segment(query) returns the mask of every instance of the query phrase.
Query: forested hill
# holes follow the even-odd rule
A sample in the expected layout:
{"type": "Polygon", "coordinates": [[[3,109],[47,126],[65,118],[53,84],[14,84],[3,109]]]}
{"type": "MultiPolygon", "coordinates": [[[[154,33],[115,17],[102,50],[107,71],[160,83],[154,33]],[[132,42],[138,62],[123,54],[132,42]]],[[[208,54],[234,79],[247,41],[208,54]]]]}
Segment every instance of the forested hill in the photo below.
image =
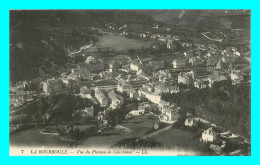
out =
{"type": "Polygon", "coordinates": [[[39,76],[39,68],[43,69],[58,66],[62,66],[67,60],[66,53],[82,46],[91,40],[95,41],[95,35],[86,27],[103,27],[105,23],[115,23],[119,25],[133,23],[149,24],[154,22],[153,18],[150,16],[130,10],[125,11],[123,10],[101,10],[97,11],[93,10],[26,10],[14,11],[10,11],[10,81],[14,83],[21,80],[29,80],[39,76]]]}
{"type": "Polygon", "coordinates": [[[242,29],[249,30],[250,32],[251,11],[249,10],[152,10],[154,11],[148,10],[143,10],[138,12],[143,13],[152,17],[157,21],[169,24],[173,24],[181,26],[186,26],[197,29],[197,28],[212,29],[232,29],[230,28],[237,29],[242,29]]]}

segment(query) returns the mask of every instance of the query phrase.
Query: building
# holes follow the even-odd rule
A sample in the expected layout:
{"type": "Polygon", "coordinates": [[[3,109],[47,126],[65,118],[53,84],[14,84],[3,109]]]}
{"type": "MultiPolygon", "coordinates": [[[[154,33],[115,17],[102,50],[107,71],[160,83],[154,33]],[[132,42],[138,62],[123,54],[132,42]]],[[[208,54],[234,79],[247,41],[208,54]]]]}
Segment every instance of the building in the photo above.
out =
{"type": "Polygon", "coordinates": [[[177,93],[180,91],[179,88],[179,86],[175,85],[171,86],[168,86],[169,92],[170,94],[177,93]]]}
{"type": "Polygon", "coordinates": [[[152,102],[157,104],[159,103],[161,99],[161,95],[157,94],[158,93],[148,91],[148,89],[143,87],[141,89],[140,87],[138,93],[141,98],[145,98],[152,102]]]}
{"type": "Polygon", "coordinates": [[[191,72],[192,77],[195,81],[195,79],[202,81],[209,81],[210,78],[212,74],[213,73],[203,69],[193,69],[191,72]]]}
{"type": "Polygon", "coordinates": [[[85,86],[84,86],[80,88],[80,94],[82,98],[86,98],[90,99],[91,97],[91,91],[85,86]]]}
{"type": "Polygon", "coordinates": [[[229,63],[223,62],[221,58],[220,58],[218,62],[215,67],[215,70],[221,70],[219,71],[224,70],[225,72],[225,70],[229,69],[229,63]]]}
{"type": "Polygon", "coordinates": [[[210,128],[209,128],[202,133],[202,138],[203,142],[214,142],[216,140],[217,134],[212,128],[211,126],[210,128]]]}
{"type": "Polygon", "coordinates": [[[147,89],[149,92],[153,92],[154,90],[154,85],[151,83],[146,83],[148,84],[144,84],[143,87],[147,89]]]}
{"type": "Polygon", "coordinates": [[[180,58],[178,59],[173,60],[173,68],[176,69],[182,68],[185,67],[187,62],[186,63],[186,59],[180,58]]]}
{"type": "Polygon", "coordinates": [[[164,112],[165,116],[167,116],[168,120],[166,121],[178,121],[180,119],[180,115],[179,112],[180,108],[175,106],[170,106],[169,109],[164,112]]]}
{"type": "Polygon", "coordinates": [[[145,112],[145,110],[133,110],[129,112],[126,116],[132,116],[130,115],[135,116],[143,115],[145,112]]]}
{"type": "Polygon", "coordinates": [[[112,77],[112,73],[107,71],[103,71],[99,73],[99,76],[103,79],[111,78],[112,77]]]}
{"type": "Polygon", "coordinates": [[[14,106],[18,106],[23,104],[24,103],[28,101],[30,101],[36,96],[37,96],[36,92],[34,91],[20,91],[18,92],[19,91],[15,92],[13,94],[13,92],[9,94],[9,102],[10,100],[9,104],[14,106]]]}
{"type": "Polygon", "coordinates": [[[155,61],[151,62],[152,66],[153,66],[154,70],[164,69],[165,65],[165,64],[164,60],[159,60],[161,61],[155,61]]]}
{"type": "Polygon", "coordinates": [[[212,70],[216,65],[218,62],[218,57],[216,56],[211,56],[213,55],[209,56],[206,62],[207,68],[208,70],[212,70]]]}
{"type": "Polygon", "coordinates": [[[167,102],[163,100],[160,100],[159,104],[158,105],[159,109],[163,115],[165,111],[168,110],[169,110],[170,104],[170,102],[167,102]]]}
{"type": "Polygon", "coordinates": [[[163,84],[158,84],[160,85],[156,85],[155,88],[155,92],[159,94],[165,93],[169,93],[169,88],[168,88],[163,84]]]}
{"type": "Polygon", "coordinates": [[[195,85],[193,86],[199,89],[202,89],[207,87],[209,83],[209,81],[205,81],[197,80],[198,79],[194,80],[193,84],[195,85]]]}
{"type": "Polygon", "coordinates": [[[150,81],[151,77],[147,74],[146,75],[146,71],[145,73],[141,68],[136,74],[139,78],[146,79],[144,80],[150,81]]]}
{"type": "Polygon", "coordinates": [[[106,79],[107,80],[103,80],[95,82],[95,87],[97,87],[102,90],[108,91],[109,90],[113,90],[118,88],[118,83],[114,81],[106,79]]]}
{"type": "Polygon", "coordinates": [[[94,72],[100,72],[104,70],[105,69],[105,65],[103,60],[101,59],[95,59],[94,57],[90,56],[88,57],[87,58],[84,63],[85,63],[85,66],[89,71],[94,72]]]}
{"type": "Polygon", "coordinates": [[[196,88],[203,89],[201,88],[206,88],[209,83],[210,79],[211,79],[212,73],[206,70],[202,69],[195,69],[197,70],[192,70],[191,72],[193,80],[194,80],[194,85],[196,88]]]}
{"type": "Polygon", "coordinates": [[[209,83],[208,84],[210,88],[212,87],[214,83],[220,81],[227,80],[227,78],[225,76],[216,74],[213,74],[209,79],[209,83]]]}
{"type": "Polygon", "coordinates": [[[72,80],[78,81],[79,84],[81,80],[92,80],[92,75],[90,71],[88,69],[84,64],[82,64],[78,65],[76,66],[78,67],[71,69],[71,75],[70,73],[67,77],[70,79],[74,79],[72,80]]]}
{"type": "Polygon", "coordinates": [[[76,86],[77,82],[76,81],[65,77],[61,77],[61,80],[65,88],[72,88],[76,86]]]}
{"type": "Polygon", "coordinates": [[[198,125],[197,124],[197,120],[194,120],[194,119],[190,117],[186,119],[184,124],[186,125],[184,126],[191,127],[198,125]]]}
{"type": "Polygon", "coordinates": [[[93,118],[94,116],[94,109],[92,105],[91,107],[87,107],[86,109],[86,107],[82,110],[81,111],[81,117],[84,118],[90,117],[93,118]]]}
{"type": "Polygon", "coordinates": [[[74,72],[73,72],[67,76],[67,78],[75,81],[79,81],[80,79],[80,75],[78,73],[74,72]]]}
{"type": "Polygon", "coordinates": [[[133,60],[130,64],[130,69],[134,71],[138,71],[142,68],[143,64],[140,59],[137,59],[133,60]]]}
{"type": "Polygon", "coordinates": [[[189,58],[189,63],[193,66],[195,66],[202,65],[203,61],[199,56],[195,56],[197,57],[193,57],[189,58]]]}
{"type": "Polygon", "coordinates": [[[168,41],[167,40],[167,36],[165,35],[161,35],[158,40],[164,42],[168,41]]]}
{"type": "Polygon", "coordinates": [[[132,88],[132,90],[131,88],[129,92],[130,98],[137,99],[139,95],[137,91],[136,90],[132,88]]]}
{"type": "Polygon", "coordinates": [[[170,70],[159,70],[159,71],[154,73],[153,76],[157,78],[159,78],[159,82],[165,82],[174,81],[174,77],[171,72],[170,70]]]}
{"type": "Polygon", "coordinates": [[[180,45],[184,48],[190,48],[194,45],[191,43],[183,43],[180,45]]]}
{"type": "Polygon", "coordinates": [[[183,83],[181,84],[190,85],[192,82],[192,77],[191,73],[187,72],[188,73],[184,72],[182,72],[178,74],[178,83],[183,83]]]}
{"type": "Polygon", "coordinates": [[[123,105],[124,101],[123,97],[119,95],[118,95],[112,90],[113,91],[109,91],[108,94],[108,98],[110,99],[111,103],[110,108],[111,106],[114,110],[115,109],[123,105]]]}
{"type": "Polygon", "coordinates": [[[148,35],[144,33],[140,33],[140,35],[139,33],[140,37],[144,38],[148,37],[148,35]]]}
{"type": "Polygon", "coordinates": [[[232,83],[233,85],[240,84],[243,79],[243,77],[240,70],[231,70],[230,79],[231,77],[232,83]]]}
{"type": "Polygon", "coordinates": [[[173,44],[173,40],[171,39],[167,41],[167,48],[169,49],[173,49],[174,45],[173,44]]]}
{"type": "Polygon", "coordinates": [[[226,139],[231,135],[233,134],[229,131],[224,132],[220,133],[220,135],[221,137],[226,139]]]}
{"type": "Polygon", "coordinates": [[[199,50],[205,51],[206,49],[205,45],[201,44],[194,44],[195,47],[199,50]]]}
{"type": "Polygon", "coordinates": [[[47,94],[51,94],[59,91],[62,90],[62,81],[59,79],[51,78],[53,79],[47,79],[47,81],[43,82],[42,83],[43,87],[43,91],[47,94]]]}
{"type": "Polygon", "coordinates": [[[10,85],[11,87],[10,88],[10,92],[17,92],[24,91],[25,88],[28,87],[28,82],[24,81],[23,82],[19,81],[21,82],[16,83],[14,86],[10,85]]]}
{"type": "Polygon", "coordinates": [[[122,93],[125,92],[129,92],[132,87],[129,83],[125,83],[121,82],[123,83],[118,83],[117,90],[118,91],[122,93]]]}
{"type": "Polygon", "coordinates": [[[120,67],[116,61],[114,60],[110,61],[109,62],[109,72],[112,72],[119,69],[120,67]]]}
{"type": "Polygon", "coordinates": [[[99,88],[95,88],[95,96],[98,101],[99,101],[100,105],[105,107],[108,106],[108,99],[105,95],[99,88]]]}
{"type": "Polygon", "coordinates": [[[194,55],[192,51],[187,51],[183,53],[186,58],[190,58],[195,56],[194,55]]]}

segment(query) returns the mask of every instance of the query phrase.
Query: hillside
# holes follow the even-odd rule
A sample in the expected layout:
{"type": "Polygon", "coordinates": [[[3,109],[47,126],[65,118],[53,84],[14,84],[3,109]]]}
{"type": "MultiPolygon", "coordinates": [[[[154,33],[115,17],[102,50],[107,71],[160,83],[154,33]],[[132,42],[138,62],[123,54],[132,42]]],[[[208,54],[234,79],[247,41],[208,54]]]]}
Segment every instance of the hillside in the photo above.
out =
{"type": "Polygon", "coordinates": [[[151,16],[157,21],[169,24],[174,24],[179,25],[190,26],[193,28],[197,28],[202,27],[212,29],[220,29],[241,28],[250,29],[250,18],[251,14],[250,10],[153,10],[155,11],[147,10],[143,10],[138,12],[146,14],[150,16],[151,16]]]}
{"type": "Polygon", "coordinates": [[[153,19],[149,16],[129,10],[128,11],[118,10],[99,10],[98,12],[95,10],[23,10],[17,11],[17,10],[10,11],[10,78],[11,82],[16,82],[22,80],[29,80],[39,76],[39,69],[45,70],[48,73],[52,73],[55,69],[57,72],[57,67],[62,67],[67,62],[68,58],[66,55],[70,52],[75,50],[86,44],[91,40],[95,42],[97,37],[99,34],[90,30],[90,27],[103,27],[105,23],[115,23],[121,25],[127,23],[138,23],[147,24],[153,22],[153,19]],[[53,70],[49,70],[52,66],[53,70]]]}

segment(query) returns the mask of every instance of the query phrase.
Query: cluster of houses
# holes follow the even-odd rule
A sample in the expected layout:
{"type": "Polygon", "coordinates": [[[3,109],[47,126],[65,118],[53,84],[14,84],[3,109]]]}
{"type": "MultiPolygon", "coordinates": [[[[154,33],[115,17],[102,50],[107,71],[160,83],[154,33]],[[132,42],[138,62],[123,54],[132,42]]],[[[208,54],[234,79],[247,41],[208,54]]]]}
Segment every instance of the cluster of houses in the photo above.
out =
{"type": "Polygon", "coordinates": [[[214,82],[219,81],[230,79],[231,79],[233,85],[236,85],[242,83],[244,79],[242,71],[240,69],[236,69],[232,68],[232,64],[226,63],[225,63],[220,59],[213,68],[211,64],[207,65],[211,68],[198,67],[194,67],[189,70],[191,71],[183,71],[183,73],[181,68],[183,68],[188,65],[187,64],[187,60],[183,59],[177,59],[173,61],[173,68],[180,70],[180,72],[178,75],[178,83],[181,83],[187,85],[192,85],[197,88],[201,89],[202,88],[206,88],[207,86],[211,87],[214,82]]]}
{"type": "Polygon", "coordinates": [[[43,90],[44,93],[49,94],[54,93],[58,91],[61,91],[62,89],[62,81],[59,79],[52,78],[50,79],[45,80],[47,81],[42,82],[43,90]]]}
{"type": "Polygon", "coordinates": [[[72,68],[70,72],[62,72],[60,76],[55,78],[51,78],[41,82],[42,87],[45,94],[51,94],[56,93],[63,90],[64,89],[68,89],[73,88],[79,86],[85,81],[91,80],[95,80],[100,78],[100,76],[98,73],[105,70],[105,65],[103,60],[101,59],[97,59],[91,56],[88,56],[83,64],[79,64],[74,68],[72,68]]]}
{"type": "Polygon", "coordinates": [[[13,85],[10,86],[9,101],[10,106],[18,106],[23,104],[34,99],[37,95],[36,91],[29,91],[25,89],[28,88],[29,82],[25,81],[21,82],[21,81],[13,85]]]}
{"type": "MultiPolygon", "coordinates": [[[[165,64],[164,60],[155,61],[151,58],[140,59],[137,55],[137,59],[132,60],[129,56],[123,55],[119,55],[109,62],[107,69],[103,60],[88,56],[83,64],[78,64],[76,68],[72,68],[70,73],[65,72],[58,78],[49,79],[43,82],[42,83],[44,93],[49,94],[62,90],[64,88],[71,88],[82,85],[85,80],[114,79],[119,83],[114,87],[121,92],[128,92],[132,97],[136,97],[136,89],[154,80],[164,83],[155,87],[156,93],[175,93],[179,92],[179,87],[174,83],[177,78],[177,83],[195,87],[200,89],[205,88],[208,86],[211,87],[214,82],[231,79],[234,86],[235,85],[242,83],[244,74],[242,70],[233,66],[234,62],[234,59],[239,58],[241,55],[235,47],[226,47],[226,49],[218,50],[218,47],[214,44],[210,44],[206,46],[202,44],[183,43],[181,45],[184,49],[183,57],[178,58],[172,61],[173,68],[170,70],[165,70],[165,64]],[[177,76],[172,74],[172,70],[179,72],[177,76]],[[171,87],[164,85],[169,82],[172,82],[171,87]]],[[[171,42],[171,40],[179,40],[178,37],[167,35],[163,37],[163,35],[151,35],[152,38],[160,39],[165,38],[162,42],[171,42]]],[[[127,28],[127,25],[123,25],[122,29],[127,28]]],[[[113,25],[108,24],[109,27],[113,25]]]]}
{"type": "Polygon", "coordinates": [[[121,107],[124,103],[124,98],[118,94],[113,90],[108,91],[104,91],[97,87],[96,89],[95,87],[95,97],[98,101],[102,107],[108,107],[108,105],[110,109],[116,109],[121,107]],[[110,102],[110,107],[109,105],[110,102]]]}
{"type": "MultiPolygon", "coordinates": [[[[164,68],[164,61],[153,61],[149,58],[143,59],[138,58],[132,61],[128,56],[120,56],[109,62],[109,70],[105,72],[104,71],[100,74],[108,74],[102,78],[110,82],[112,78],[118,83],[112,87],[106,85],[106,87],[96,85],[94,89],[94,96],[97,101],[101,107],[105,107],[111,109],[116,109],[121,107],[124,103],[124,98],[120,95],[124,93],[131,99],[134,99],[142,101],[147,100],[152,104],[156,105],[157,109],[162,112],[162,121],[170,122],[178,120],[179,116],[179,107],[171,104],[161,99],[161,94],[166,93],[179,93],[179,86],[173,82],[171,73],[168,71],[160,70],[164,68]],[[149,66],[153,66],[155,71],[152,75],[147,75],[145,71],[148,70],[149,66]],[[157,81],[151,81],[152,77],[156,77],[157,81]]],[[[80,87],[80,97],[85,98],[92,99],[91,90],[85,86],[80,87]]],[[[145,109],[140,109],[136,110],[134,108],[132,114],[143,114],[145,109]]]]}
{"type": "Polygon", "coordinates": [[[209,144],[209,148],[218,154],[223,155],[223,154],[234,155],[243,155],[243,151],[240,149],[239,148],[229,153],[224,153],[224,148],[226,147],[227,141],[235,142],[236,145],[241,144],[248,144],[249,147],[250,142],[248,142],[248,140],[242,136],[234,134],[229,131],[225,131],[225,130],[219,128],[214,124],[202,119],[193,117],[189,115],[185,121],[184,124],[186,127],[197,127],[199,122],[200,122],[206,125],[207,127],[207,129],[202,130],[200,141],[203,143],[209,144]]]}
{"type": "MultiPolygon", "coordinates": [[[[169,49],[175,52],[176,44],[181,45],[183,53],[183,57],[178,58],[173,61],[173,68],[177,70],[181,70],[188,67],[200,67],[204,69],[213,73],[211,77],[206,82],[199,80],[192,82],[198,88],[204,88],[206,83],[210,86],[216,81],[224,80],[224,78],[231,78],[233,85],[239,84],[243,82],[243,72],[241,75],[241,68],[237,67],[229,67],[235,63],[236,59],[243,56],[236,47],[229,46],[225,47],[216,46],[218,45],[211,43],[206,45],[199,43],[194,43],[182,41],[181,37],[174,35],[171,27],[156,25],[152,25],[151,27],[141,28],[141,31],[136,30],[136,33],[134,30],[130,31],[127,25],[118,26],[114,24],[105,24],[110,29],[122,31],[122,35],[128,36],[132,35],[143,38],[155,40],[158,40],[158,43],[163,44],[169,49]],[[238,76],[230,76],[231,71],[237,75],[238,76]]],[[[130,69],[136,71],[145,78],[149,78],[149,73],[142,68],[144,65],[141,60],[137,59],[130,62],[130,69]]],[[[158,65],[158,69],[163,69],[162,65],[158,65]]],[[[151,68],[147,70],[153,71],[151,68]]]]}
{"type": "MultiPolygon", "coordinates": [[[[209,87],[215,82],[227,79],[227,74],[224,74],[226,61],[225,63],[221,57],[216,64],[217,59],[210,55],[207,59],[207,68],[201,67],[206,60],[198,56],[194,56],[195,51],[185,51],[182,58],[180,58],[173,60],[173,69],[165,70],[164,60],[154,61],[150,58],[140,59],[137,55],[137,59],[132,60],[129,56],[122,55],[116,57],[108,63],[108,70],[106,70],[104,62],[102,59],[97,59],[91,56],[87,57],[83,64],[79,64],[76,68],[72,68],[70,73],[62,73],[59,78],[52,78],[42,82],[43,92],[47,94],[52,94],[61,91],[65,88],[81,87],[80,90],[80,96],[89,99],[93,99],[90,88],[83,85],[84,80],[105,80],[103,84],[95,84],[94,88],[94,96],[98,103],[103,107],[107,107],[114,109],[121,107],[124,102],[124,100],[120,93],[126,93],[131,99],[146,100],[157,105],[162,114],[162,121],[175,121],[178,117],[178,107],[162,100],[161,95],[165,93],[176,93],[180,92],[179,84],[191,85],[199,89],[209,87]],[[106,83],[105,81],[115,81],[112,85],[106,83]],[[180,72],[176,75],[171,71],[176,71],[180,72]],[[190,66],[192,67],[189,72],[186,68],[190,66]]],[[[229,76],[233,82],[238,83],[244,78],[239,70],[229,69],[229,76]]],[[[206,49],[204,45],[196,44],[197,50],[202,51],[206,49]]],[[[186,48],[194,47],[193,44],[185,43],[181,44],[186,48]]],[[[213,44],[208,47],[212,52],[217,51],[213,44]]],[[[238,54],[235,49],[231,49],[233,54],[238,54]]]]}

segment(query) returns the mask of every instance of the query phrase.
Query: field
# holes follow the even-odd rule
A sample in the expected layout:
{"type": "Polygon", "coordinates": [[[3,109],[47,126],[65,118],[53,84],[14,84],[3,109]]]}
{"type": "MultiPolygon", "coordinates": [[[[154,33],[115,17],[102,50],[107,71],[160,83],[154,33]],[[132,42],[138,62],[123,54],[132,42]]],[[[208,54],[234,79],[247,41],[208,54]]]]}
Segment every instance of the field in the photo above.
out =
{"type": "Polygon", "coordinates": [[[87,53],[88,52],[93,52],[98,51],[98,48],[107,48],[107,47],[114,50],[115,51],[126,51],[129,49],[139,49],[143,47],[146,48],[150,47],[150,46],[152,42],[146,42],[139,40],[133,39],[129,39],[125,37],[118,34],[112,33],[108,33],[106,34],[98,37],[98,42],[94,43],[93,47],[90,48],[83,51],[83,52],[87,53]]]}
{"type": "MultiPolygon", "coordinates": [[[[119,141],[125,139],[125,138],[138,137],[142,136],[152,128],[153,124],[153,120],[146,116],[138,116],[133,118],[123,121],[120,125],[101,136],[93,136],[83,140],[79,141],[78,147],[104,147],[108,148],[119,141]]],[[[32,146],[43,147],[41,146],[50,147],[58,146],[61,147],[67,147],[69,142],[64,142],[59,140],[57,136],[48,135],[44,135],[39,132],[45,130],[43,128],[31,128],[33,129],[28,129],[17,133],[10,136],[10,144],[13,146],[32,146]]],[[[90,125],[83,125],[79,126],[74,126],[74,128],[78,127],[81,131],[85,131],[94,126],[90,125]]]]}
{"type": "Polygon", "coordinates": [[[170,147],[172,151],[173,150],[180,151],[184,151],[188,152],[192,154],[201,155],[209,154],[210,155],[214,154],[212,151],[208,150],[207,146],[204,145],[193,139],[193,134],[194,133],[183,130],[177,129],[172,129],[165,131],[156,135],[150,138],[152,139],[163,144],[166,147],[170,147]]]}
{"type": "Polygon", "coordinates": [[[44,147],[42,146],[49,147],[60,146],[64,146],[67,144],[58,139],[57,136],[45,135],[41,134],[40,131],[42,131],[41,129],[37,128],[32,128],[34,129],[30,129],[19,132],[13,135],[10,135],[10,145],[13,146],[28,146],[33,147],[31,146],[44,147]]]}
{"type": "Polygon", "coordinates": [[[149,131],[150,131],[154,123],[152,119],[151,118],[150,120],[148,116],[136,116],[138,117],[131,118],[122,122],[119,126],[114,129],[109,131],[103,135],[101,136],[96,136],[90,137],[84,140],[83,140],[79,143],[79,147],[86,147],[90,148],[93,147],[97,147],[108,148],[120,141],[126,138],[138,137],[142,136],[149,131]]]}
{"type": "MultiPolygon", "coordinates": [[[[50,147],[56,147],[54,146],[63,147],[67,147],[69,143],[65,141],[58,139],[58,136],[55,136],[46,134],[42,134],[39,132],[44,131],[44,128],[33,128],[31,129],[23,130],[23,131],[10,135],[10,145],[15,146],[30,146],[43,147],[41,146],[50,147]]],[[[94,126],[92,125],[80,125],[78,126],[74,126],[74,129],[78,127],[80,131],[85,132],[94,126]]],[[[59,129],[62,128],[66,129],[66,126],[60,126],[62,125],[58,126],[59,129]]],[[[51,127],[54,128],[54,126],[51,127]]],[[[48,128],[50,127],[45,127],[48,128]]]]}

